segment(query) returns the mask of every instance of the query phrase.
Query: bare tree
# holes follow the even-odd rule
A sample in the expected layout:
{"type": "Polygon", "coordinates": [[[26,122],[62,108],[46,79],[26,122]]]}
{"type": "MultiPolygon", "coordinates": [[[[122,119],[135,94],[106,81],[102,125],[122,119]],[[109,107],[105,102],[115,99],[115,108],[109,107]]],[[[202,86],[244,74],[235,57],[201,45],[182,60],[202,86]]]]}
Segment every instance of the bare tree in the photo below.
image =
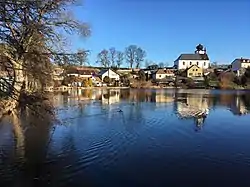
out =
{"type": "Polygon", "coordinates": [[[125,49],[125,54],[126,60],[128,63],[131,69],[135,65],[138,69],[138,66],[139,68],[142,61],[143,61],[146,55],[146,52],[139,47],[135,45],[131,45],[125,49]]]}
{"type": "Polygon", "coordinates": [[[113,66],[114,68],[115,64],[117,53],[116,49],[113,47],[109,49],[109,57],[111,65],[112,66],[113,66]]]}
{"type": "Polygon", "coordinates": [[[75,63],[80,65],[84,65],[84,66],[88,64],[89,64],[88,57],[89,53],[86,52],[86,50],[80,49],[78,49],[77,53],[75,55],[75,63]]]}
{"type": "Polygon", "coordinates": [[[97,63],[99,63],[104,67],[106,68],[111,66],[111,62],[109,56],[109,51],[105,49],[103,49],[99,54],[98,52],[97,59],[97,63]]]}
{"type": "Polygon", "coordinates": [[[137,47],[136,45],[131,45],[125,49],[125,54],[127,63],[128,63],[130,68],[132,69],[134,64],[135,64],[136,53],[137,47]]]}
{"type": "MultiPolygon", "coordinates": [[[[2,43],[1,47],[0,56],[4,57],[8,62],[13,72],[13,82],[9,85],[12,89],[11,94],[7,95],[18,102],[24,101],[28,104],[34,103],[34,97],[26,94],[21,94],[25,89],[25,84],[28,76],[44,84],[50,79],[52,67],[51,61],[55,63],[61,60],[63,57],[68,56],[68,61],[74,59],[75,53],[65,53],[64,37],[70,34],[76,33],[87,37],[90,33],[88,25],[75,19],[72,12],[67,11],[69,7],[75,3],[75,0],[39,0],[33,1],[29,0],[6,0],[0,2],[0,42],[2,43]]],[[[5,64],[1,60],[0,65],[5,67],[5,64]]],[[[4,81],[4,77],[0,78],[4,81]]],[[[81,54],[86,53],[82,51],[81,54]]]]}
{"type": "Polygon", "coordinates": [[[141,62],[143,62],[145,57],[146,57],[146,52],[139,47],[138,47],[136,51],[136,59],[135,60],[136,64],[136,68],[140,68],[141,62]]]}
{"type": "Polygon", "coordinates": [[[117,50],[116,63],[118,68],[120,68],[121,64],[122,65],[124,58],[124,54],[122,52],[118,51],[117,50]]]}

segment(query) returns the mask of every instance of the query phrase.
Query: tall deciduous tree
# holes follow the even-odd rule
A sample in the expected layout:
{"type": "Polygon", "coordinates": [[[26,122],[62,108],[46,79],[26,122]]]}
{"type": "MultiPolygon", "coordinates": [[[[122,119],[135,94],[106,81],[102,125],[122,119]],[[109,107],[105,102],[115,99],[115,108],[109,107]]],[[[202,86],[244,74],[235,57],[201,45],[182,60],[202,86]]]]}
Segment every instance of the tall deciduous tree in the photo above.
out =
{"type": "Polygon", "coordinates": [[[75,55],[75,63],[81,65],[81,66],[85,66],[85,65],[89,64],[88,57],[89,53],[86,52],[86,50],[80,49],[78,49],[77,53],[75,55]]]}
{"type": "Polygon", "coordinates": [[[106,68],[111,66],[111,62],[109,56],[109,51],[105,49],[103,49],[99,54],[98,52],[97,59],[97,63],[98,63],[102,64],[100,65],[106,68]]]}
{"type": "Polygon", "coordinates": [[[146,57],[146,52],[139,47],[137,47],[136,53],[136,57],[135,61],[136,65],[136,68],[140,68],[141,63],[143,62],[145,57],[146,57]]]}
{"type": "Polygon", "coordinates": [[[134,68],[132,67],[136,66],[136,68],[139,68],[141,63],[144,59],[146,55],[146,52],[139,47],[135,45],[132,45],[128,46],[125,50],[125,54],[126,60],[130,67],[130,68],[134,68]]]}
{"type": "Polygon", "coordinates": [[[109,49],[109,57],[111,65],[112,66],[114,67],[116,63],[114,62],[116,62],[117,52],[115,48],[113,47],[109,49]]]}
{"type": "MultiPolygon", "coordinates": [[[[7,59],[14,73],[14,80],[10,86],[12,87],[12,91],[9,95],[13,99],[20,102],[21,91],[25,89],[24,85],[27,80],[25,77],[29,76],[36,79],[38,81],[44,81],[51,73],[51,61],[56,62],[60,61],[64,56],[68,56],[68,60],[73,59],[74,54],[65,53],[65,45],[63,45],[64,38],[75,33],[79,34],[83,36],[88,36],[90,32],[88,25],[82,21],[76,20],[72,12],[67,11],[75,2],[75,0],[45,0],[41,1],[21,0],[6,0],[0,2],[0,40],[2,44],[2,50],[0,51],[0,55],[7,59]]],[[[33,103],[32,99],[28,100],[26,96],[26,103],[33,103]]],[[[4,66],[4,63],[0,62],[2,66],[4,66]]],[[[4,76],[0,78],[4,81],[4,76]]]]}
{"type": "Polygon", "coordinates": [[[124,59],[124,54],[122,52],[118,51],[117,50],[116,63],[117,67],[120,68],[120,67],[123,63],[124,59]]]}

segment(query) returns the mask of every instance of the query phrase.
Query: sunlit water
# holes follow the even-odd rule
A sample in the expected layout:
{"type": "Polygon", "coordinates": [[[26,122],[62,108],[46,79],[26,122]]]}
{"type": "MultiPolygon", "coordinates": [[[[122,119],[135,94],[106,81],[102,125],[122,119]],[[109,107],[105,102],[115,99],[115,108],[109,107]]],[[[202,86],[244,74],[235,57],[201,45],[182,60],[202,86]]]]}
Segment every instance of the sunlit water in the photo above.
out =
{"type": "Polygon", "coordinates": [[[250,92],[242,91],[174,90],[103,90],[101,89],[72,92],[66,95],[57,94],[54,98],[54,103],[57,108],[57,115],[61,122],[49,126],[47,122],[32,120],[38,125],[30,125],[28,117],[23,117],[22,121],[8,117],[4,118],[0,125],[0,186],[10,187],[15,186],[109,186],[188,186],[250,186],[250,118],[248,114],[250,107],[250,92]],[[201,116],[197,114],[207,112],[207,116],[201,116]]]}

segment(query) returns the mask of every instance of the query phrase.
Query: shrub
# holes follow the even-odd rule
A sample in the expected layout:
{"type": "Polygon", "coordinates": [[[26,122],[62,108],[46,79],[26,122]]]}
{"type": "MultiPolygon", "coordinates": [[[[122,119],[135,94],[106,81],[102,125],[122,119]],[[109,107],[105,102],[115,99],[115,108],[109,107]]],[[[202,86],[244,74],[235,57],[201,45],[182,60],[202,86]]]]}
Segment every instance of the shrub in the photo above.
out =
{"type": "Polygon", "coordinates": [[[223,89],[231,89],[235,87],[234,80],[235,82],[235,78],[236,78],[234,73],[231,72],[227,72],[220,75],[220,80],[219,87],[223,89]]]}
{"type": "Polygon", "coordinates": [[[246,78],[250,78],[250,67],[248,67],[245,72],[244,75],[246,78]]]}
{"type": "Polygon", "coordinates": [[[146,80],[146,76],[144,71],[142,70],[140,70],[138,74],[139,74],[139,80],[144,81],[146,80]]]}
{"type": "Polygon", "coordinates": [[[83,81],[84,88],[85,87],[92,87],[93,83],[92,85],[92,80],[91,79],[87,79],[83,81]]]}
{"type": "Polygon", "coordinates": [[[106,83],[109,84],[110,82],[110,78],[107,76],[105,76],[103,80],[105,84],[106,83]]]}

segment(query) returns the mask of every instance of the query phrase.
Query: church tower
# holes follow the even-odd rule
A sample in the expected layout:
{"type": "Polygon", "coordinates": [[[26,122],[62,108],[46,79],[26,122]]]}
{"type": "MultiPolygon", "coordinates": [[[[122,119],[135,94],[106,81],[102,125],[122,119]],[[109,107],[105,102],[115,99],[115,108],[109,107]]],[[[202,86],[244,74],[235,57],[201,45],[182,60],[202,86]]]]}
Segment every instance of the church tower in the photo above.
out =
{"type": "Polygon", "coordinates": [[[195,53],[198,54],[206,54],[206,48],[202,47],[204,46],[200,44],[196,46],[196,50],[195,53]]]}

